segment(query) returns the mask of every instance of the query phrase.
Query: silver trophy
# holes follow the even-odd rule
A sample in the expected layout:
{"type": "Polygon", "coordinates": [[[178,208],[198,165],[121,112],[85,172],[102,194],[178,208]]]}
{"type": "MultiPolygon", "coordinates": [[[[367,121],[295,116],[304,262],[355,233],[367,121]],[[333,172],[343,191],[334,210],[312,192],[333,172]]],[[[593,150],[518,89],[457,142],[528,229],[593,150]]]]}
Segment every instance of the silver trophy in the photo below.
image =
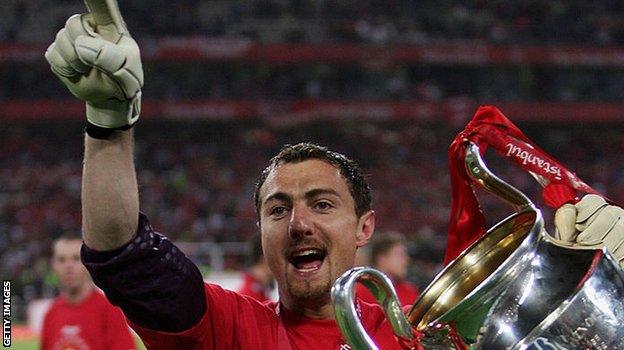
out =
{"type": "Polygon", "coordinates": [[[389,279],[376,269],[359,267],[350,270],[337,280],[332,289],[332,297],[337,321],[347,342],[355,349],[377,349],[375,343],[365,331],[357,314],[354,299],[354,283],[363,283],[375,296],[384,311],[397,337],[406,348],[415,343],[414,330],[421,335],[418,342],[428,349],[624,349],[624,271],[606,249],[572,249],[553,239],[545,230],[541,212],[526,196],[494,175],[483,162],[477,146],[469,142],[466,149],[465,164],[468,173],[475,182],[512,205],[516,212],[490,229],[439,273],[405,316],[389,279]]]}

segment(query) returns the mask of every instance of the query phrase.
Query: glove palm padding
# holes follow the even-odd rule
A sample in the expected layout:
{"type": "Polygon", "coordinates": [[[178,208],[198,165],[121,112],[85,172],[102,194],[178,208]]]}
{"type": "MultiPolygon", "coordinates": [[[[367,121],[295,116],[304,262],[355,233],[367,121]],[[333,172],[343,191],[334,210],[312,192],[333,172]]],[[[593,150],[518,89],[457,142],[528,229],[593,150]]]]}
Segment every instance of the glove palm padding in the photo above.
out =
{"type": "Polygon", "coordinates": [[[602,197],[590,194],[585,196],[581,201],[574,205],[570,204],[565,204],[556,211],[555,216],[556,238],[569,244],[574,247],[583,247],[602,248],[604,245],[618,261],[623,268],[624,266],[624,210],[620,207],[608,204],[602,197]]]}
{"type": "Polygon", "coordinates": [[[143,72],[138,45],[129,35],[117,33],[114,24],[95,27],[90,14],[72,16],[67,22],[65,28],[58,32],[55,42],[48,48],[45,56],[53,71],[75,96],[87,103],[87,118],[89,122],[100,127],[114,129],[134,124],[139,117],[140,109],[141,88],[143,84],[143,72]],[[105,40],[101,34],[116,38],[115,42],[105,40]]]}

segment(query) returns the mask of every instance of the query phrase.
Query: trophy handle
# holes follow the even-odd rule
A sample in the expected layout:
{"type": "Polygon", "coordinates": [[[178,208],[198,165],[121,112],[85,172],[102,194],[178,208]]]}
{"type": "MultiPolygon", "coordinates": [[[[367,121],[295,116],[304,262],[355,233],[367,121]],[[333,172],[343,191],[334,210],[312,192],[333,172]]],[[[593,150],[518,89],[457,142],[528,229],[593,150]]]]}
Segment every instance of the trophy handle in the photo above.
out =
{"type": "Polygon", "coordinates": [[[356,307],[354,286],[359,282],[363,283],[372,293],[385,312],[387,318],[394,332],[398,337],[409,340],[413,339],[412,329],[402,309],[393,286],[389,278],[378,270],[368,267],[358,267],[347,271],[340,277],[332,287],[331,294],[336,320],[348,343],[355,349],[361,349],[378,350],[377,346],[366,332],[358,315],[358,308],[356,307]]]}
{"type": "MultiPolygon", "coordinates": [[[[535,221],[540,221],[540,225],[543,226],[543,219],[541,212],[527,196],[511,185],[498,177],[488,168],[481,156],[479,147],[471,141],[466,140],[467,145],[465,156],[465,165],[467,173],[473,181],[489,192],[511,204],[517,213],[531,212],[535,212],[539,218],[535,221]]],[[[556,239],[547,233],[544,228],[540,238],[546,240],[550,243],[568,249],[569,245],[556,239]]],[[[530,171],[529,173],[543,188],[548,184],[548,180],[542,176],[530,171]]]]}
{"type": "Polygon", "coordinates": [[[489,192],[511,204],[517,212],[522,212],[528,210],[538,211],[531,200],[521,192],[492,173],[486,165],[481,156],[480,151],[478,146],[472,142],[467,141],[465,160],[465,165],[468,175],[477,183],[489,192]]]}
{"type": "Polygon", "coordinates": [[[478,145],[466,140],[464,164],[466,172],[473,182],[512,206],[516,212],[490,229],[444,268],[423,292],[407,314],[408,321],[419,331],[424,331],[434,325],[436,321],[455,308],[459,303],[470,295],[481,295],[484,284],[500,284],[508,279],[511,271],[515,271],[526,264],[539,240],[549,239],[545,233],[541,212],[527,196],[492,173],[483,160],[478,145]]]}

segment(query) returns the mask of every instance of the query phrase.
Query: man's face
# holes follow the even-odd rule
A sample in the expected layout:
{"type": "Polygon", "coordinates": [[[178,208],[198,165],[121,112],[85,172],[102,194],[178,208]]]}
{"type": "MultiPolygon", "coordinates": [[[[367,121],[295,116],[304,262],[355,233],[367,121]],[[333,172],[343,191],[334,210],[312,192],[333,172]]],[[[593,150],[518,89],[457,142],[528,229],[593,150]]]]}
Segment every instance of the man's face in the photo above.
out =
{"type": "Polygon", "coordinates": [[[328,302],[331,287],[336,279],[353,265],[356,248],[366,244],[374,229],[374,212],[370,211],[358,218],[355,213],[354,200],[349,191],[348,185],[338,168],[324,161],[314,159],[295,163],[282,164],[270,173],[260,191],[260,226],[265,257],[276,278],[280,292],[280,298],[285,302],[328,302]]]}
{"type": "Polygon", "coordinates": [[[66,240],[66,239],[62,239],[57,241],[53,248],[52,267],[54,273],[58,276],[60,284],[60,289],[69,292],[76,290],[84,286],[85,284],[90,282],[90,278],[86,269],[80,260],[80,253],[81,241],[77,239],[66,240]]]}
{"type": "Polygon", "coordinates": [[[377,266],[380,270],[394,278],[398,279],[402,279],[406,277],[409,265],[409,256],[405,247],[403,244],[395,244],[386,252],[378,257],[377,266]]]}

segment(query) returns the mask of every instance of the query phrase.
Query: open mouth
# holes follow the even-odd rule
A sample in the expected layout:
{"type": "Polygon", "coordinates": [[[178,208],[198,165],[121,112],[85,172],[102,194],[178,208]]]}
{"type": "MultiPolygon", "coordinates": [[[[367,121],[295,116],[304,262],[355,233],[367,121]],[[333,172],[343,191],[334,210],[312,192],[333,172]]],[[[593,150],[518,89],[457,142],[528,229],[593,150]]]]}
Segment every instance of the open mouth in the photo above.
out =
{"type": "Polygon", "coordinates": [[[289,255],[288,260],[295,268],[301,272],[311,272],[319,269],[321,266],[326,256],[326,252],[324,250],[316,248],[308,248],[304,249],[300,249],[295,251],[289,255]]]}

